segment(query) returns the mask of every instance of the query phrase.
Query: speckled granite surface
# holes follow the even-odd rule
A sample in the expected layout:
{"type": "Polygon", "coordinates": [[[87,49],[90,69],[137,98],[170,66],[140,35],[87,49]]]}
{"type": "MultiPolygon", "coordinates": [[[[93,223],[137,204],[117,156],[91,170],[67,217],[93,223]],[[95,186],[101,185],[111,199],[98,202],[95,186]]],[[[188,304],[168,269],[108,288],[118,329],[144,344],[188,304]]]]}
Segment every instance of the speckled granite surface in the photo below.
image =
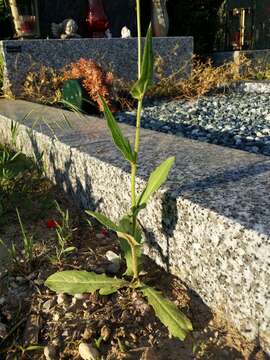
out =
{"type": "MultiPolygon", "coordinates": [[[[107,69],[112,70],[115,76],[127,80],[132,80],[136,79],[137,73],[137,38],[126,39],[114,38],[112,39],[80,39],[58,40],[27,40],[21,41],[9,40],[0,42],[3,52],[6,71],[5,75],[4,88],[6,93],[19,97],[22,91],[22,85],[28,72],[34,69],[33,65],[37,66],[41,64],[59,69],[81,58],[90,58],[95,60],[107,69]]],[[[191,60],[193,53],[193,37],[169,37],[167,38],[154,38],[153,43],[155,55],[163,57],[165,64],[165,71],[168,75],[180,69],[183,69],[183,77],[189,76],[191,69],[191,60]]]]}
{"type": "MultiPolygon", "coordinates": [[[[141,220],[146,230],[146,241],[145,252],[171,272],[181,277],[215,311],[220,312],[249,338],[260,341],[261,346],[270,354],[270,205],[270,162],[269,158],[235,150],[154,132],[142,129],[142,150],[143,156],[138,176],[138,188],[142,188],[151,170],[167,156],[176,155],[176,164],[165,187],[154,197],[142,214],[141,220]]],[[[21,123],[18,141],[18,147],[28,154],[44,151],[44,158],[48,176],[59,183],[66,190],[84,207],[96,208],[117,220],[129,203],[129,183],[128,166],[114,148],[109,137],[104,120],[90,117],[81,119],[76,115],[66,112],[72,126],[60,131],[55,122],[64,121],[60,110],[20,101],[0,100],[0,142],[10,140],[9,127],[11,118],[21,123]],[[34,129],[32,127],[34,120],[39,120],[34,129]],[[56,129],[52,134],[51,128],[56,129]]],[[[135,129],[126,125],[121,125],[127,136],[132,137],[135,129]]]]}
{"type": "Polygon", "coordinates": [[[247,93],[266,94],[270,94],[270,81],[263,80],[261,81],[242,81],[235,83],[232,87],[234,91],[242,93],[247,93]]]}

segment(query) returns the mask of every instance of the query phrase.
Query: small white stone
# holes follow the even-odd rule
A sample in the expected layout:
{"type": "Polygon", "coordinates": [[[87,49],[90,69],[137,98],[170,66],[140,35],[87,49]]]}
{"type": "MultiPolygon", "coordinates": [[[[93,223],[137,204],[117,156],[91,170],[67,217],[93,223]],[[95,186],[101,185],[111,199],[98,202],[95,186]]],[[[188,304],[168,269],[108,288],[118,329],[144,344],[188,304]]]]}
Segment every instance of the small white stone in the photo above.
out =
{"type": "Polygon", "coordinates": [[[44,355],[46,359],[47,360],[56,360],[57,358],[57,351],[55,346],[51,345],[47,345],[44,349],[44,355]]]}
{"type": "Polygon", "coordinates": [[[59,321],[60,317],[61,316],[57,313],[56,312],[53,316],[53,320],[55,321],[59,321]]]}
{"type": "Polygon", "coordinates": [[[2,339],[6,337],[7,335],[7,330],[6,326],[2,323],[0,323],[0,338],[2,338],[2,339]]]}
{"type": "Polygon", "coordinates": [[[120,270],[121,264],[121,258],[117,254],[112,251],[107,251],[106,253],[106,257],[110,262],[110,263],[107,267],[107,271],[113,274],[115,274],[120,270]]]}
{"type": "Polygon", "coordinates": [[[82,358],[82,359],[87,360],[98,360],[99,358],[99,354],[98,350],[94,348],[91,344],[83,343],[82,342],[79,346],[79,353],[82,358]]]}
{"type": "Polygon", "coordinates": [[[59,294],[57,297],[57,302],[59,305],[67,303],[68,300],[67,295],[63,294],[59,294]]]}
{"type": "Polygon", "coordinates": [[[78,300],[83,300],[85,296],[84,294],[75,294],[74,297],[75,298],[78,300]]]}
{"type": "Polygon", "coordinates": [[[6,301],[4,297],[1,297],[0,300],[0,305],[3,305],[5,302],[6,301]]]}

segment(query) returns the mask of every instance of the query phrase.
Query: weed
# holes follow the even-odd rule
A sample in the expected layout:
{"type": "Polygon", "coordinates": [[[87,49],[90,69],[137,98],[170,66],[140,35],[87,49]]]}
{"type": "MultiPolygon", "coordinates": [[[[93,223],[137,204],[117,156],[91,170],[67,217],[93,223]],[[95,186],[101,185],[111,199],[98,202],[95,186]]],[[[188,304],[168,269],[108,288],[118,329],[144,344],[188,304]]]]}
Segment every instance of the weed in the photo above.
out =
{"type": "Polygon", "coordinates": [[[11,143],[13,147],[15,147],[17,142],[17,139],[19,131],[20,124],[15,122],[12,119],[11,124],[11,129],[10,127],[11,133],[11,143]]]}
{"type": "Polygon", "coordinates": [[[131,170],[131,207],[129,213],[122,218],[118,223],[113,222],[104,215],[93,211],[87,211],[88,214],[94,217],[102,224],[109,229],[115,231],[118,236],[119,242],[126,261],[127,269],[123,278],[113,278],[109,277],[104,274],[99,275],[93,272],[79,271],[66,271],[55,273],[48,278],[45,284],[51,289],[59,293],[67,293],[72,295],[87,292],[93,293],[98,290],[100,295],[108,295],[116,292],[120,289],[126,287],[140,291],[147,300],[154,310],[156,315],[168,329],[171,335],[183,340],[192,329],[192,325],[190,321],[177,307],[174,303],[163,297],[161,293],[141,281],[142,257],[141,259],[142,247],[142,231],[138,220],[138,216],[141,210],[145,208],[149,199],[160,187],[165,181],[174,162],[174,157],[171,157],[166,160],[153,171],[143,192],[138,196],[136,192],[136,177],[138,166],[138,157],[140,145],[140,128],[142,107],[145,94],[152,80],[154,63],[152,49],[152,29],[150,24],[146,37],[143,56],[142,52],[140,6],[140,0],[136,0],[137,10],[138,40],[138,80],[131,89],[131,95],[138,102],[137,111],[134,149],[131,145],[129,141],[123,134],[105,100],[101,95],[100,97],[109,129],[115,145],[122,154],[126,161],[130,162],[131,170]]]}
{"type": "Polygon", "coordinates": [[[76,229],[71,227],[70,221],[69,212],[68,210],[64,211],[62,210],[57,202],[55,202],[56,206],[57,209],[61,217],[60,223],[56,222],[56,224],[57,244],[56,249],[56,260],[60,265],[62,262],[63,258],[64,258],[68,255],[76,250],[77,249],[73,246],[68,246],[68,245],[72,240],[74,231],[76,231],[76,229]]]}
{"type": "Polygon", "coordinates": [[[44,104],[55,104],[61,102],[61,92],[60,90],[63,84],[64,80],[62,72],[58,71],[53,68],[44,66],[45,65],[34,64],[32,67],[32,71],[30,70],[26,77],[25,81],[23,85],[23,93],[22,97],[30,101],[35,101],[44,104]]]}
{"type": "Polygon", "coordinates": [[[27,262],[31,262],[33,259],[33,236],[28,234],[25,229],[22,222],[18,209],[16,209],[16,211],[20,226],[22,235],[23,237],[23,251],[25,258],[25,259],[27,262]]]}
{"type": "Polygon", "coordinates": [[[0,237],[0,245],[4,247],[6,250],[8,254],[10,260],[14,265],[18,265],[19,263],[19,258],[18,256],[16,247],[14,243],[12,243],[10,247],[6,245],[6,244],[0,237]]]}
{"type": "Polygon", "coordinates": [[[0,245],[2,245],[6,249],[11,262],[16,268],[20,268],[24,265],[25,266],[29,269],[31,265],[31,263],[33,259],[33,248],[34,244],[33,240],[33,236],[27,233],[21,219],[20,213],[19,212],[17,208],[16,211],[21,231],[22,237],[22,249],[18,249],[14,243],[13,241],[10,246],[6,245],[6,244],[1,238],[0,241],[0,245]]]}

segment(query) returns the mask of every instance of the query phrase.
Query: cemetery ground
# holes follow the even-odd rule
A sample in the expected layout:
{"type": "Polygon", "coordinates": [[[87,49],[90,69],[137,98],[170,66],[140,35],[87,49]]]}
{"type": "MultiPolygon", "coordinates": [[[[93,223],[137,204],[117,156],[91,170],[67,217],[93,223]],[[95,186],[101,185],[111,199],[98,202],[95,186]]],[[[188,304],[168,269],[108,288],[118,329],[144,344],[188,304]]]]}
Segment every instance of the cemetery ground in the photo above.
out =
{"type": "MultiPolygon", "coordinates": [[[[1,209],[0,225],[1,231],[1,238],[5,245],[0,249],[0,359],[44,359],[44,350],[47,345],[47,359],[79,359],[78,347],[81,342],[92,344],[98,352],[93,359],[132,359],[150,360],[209,359],[266,359],[265,355],[258,349],[256,343],[249,343],[221,317],[214,314],[202,301],[199,297],[177,278],[164,271],[148,258],[144,258],[145,270],[143,281],[161,291],[169,298],[191,319],[194,329],[184,342],[170,337],[168,331],[155,316],[153,311],[140,294],[136,290],[126,289],[105,297],[97,294],[57,295],[44,286],[44,282],[54,271],[75,269],[106,273],[111,276],[124,274],[124,262],[112,262],[108,260],[108,252],[120,254],[115,235],[102,228],[77,208],[60,189],[44,177],[40,161],[36,163],[20,154],[10,162],[9,171],[3,172],[2,162],[0,183],[1,209]],[[62,234],[62,243],[59,239],[57,231],[62,234]]],[[[4,147],[0,151],[3,160],[4,147]]],[[[8,153],[14,155],[11,151],[6,149],[8,153]]]]}

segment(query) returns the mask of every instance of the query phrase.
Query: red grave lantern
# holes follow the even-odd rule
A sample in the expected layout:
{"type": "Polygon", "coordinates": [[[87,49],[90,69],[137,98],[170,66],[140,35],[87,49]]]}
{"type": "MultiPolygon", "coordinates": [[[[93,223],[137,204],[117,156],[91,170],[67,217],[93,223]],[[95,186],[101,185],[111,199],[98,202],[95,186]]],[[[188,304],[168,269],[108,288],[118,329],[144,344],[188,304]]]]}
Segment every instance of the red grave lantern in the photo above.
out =
{"type": "Polygon", "coordinates": [[[102,0],[89,0],[89,7],[87,17],[86,19],[87,27],[89,31],[89,35],[94,38],[105,37],[105,33],[106,31],[109,27],[109,22],[104,10],[102,2],[102,0]]]}

